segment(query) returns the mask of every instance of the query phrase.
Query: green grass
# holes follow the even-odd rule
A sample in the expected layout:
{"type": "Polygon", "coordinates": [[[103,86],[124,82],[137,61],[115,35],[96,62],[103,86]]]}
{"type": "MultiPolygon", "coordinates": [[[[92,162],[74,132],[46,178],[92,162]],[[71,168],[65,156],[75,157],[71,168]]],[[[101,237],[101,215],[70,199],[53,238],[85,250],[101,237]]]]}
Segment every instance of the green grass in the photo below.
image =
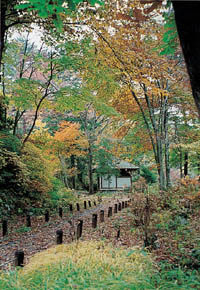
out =
{"type": "Polygon", "coordinates": [[[100,242],[83,242],[57,246],[35,255],[31,260],[29,264],[22,269],[7,273],[0,274],[0,289],[4,290],[31,290],[36,289],[40,290],[67,289],[94,290],[92,289],[135,290],[140,290],[157,289],[161,290],[178,289],[200,289],[200,281],[196,271],[185,272],[180,269],[175,269],[168,267],[160,267],[160,273],[153,262],[149,254],[136,248],[129,250],[121,248],[116,249],[102,241],[100,242]]]}

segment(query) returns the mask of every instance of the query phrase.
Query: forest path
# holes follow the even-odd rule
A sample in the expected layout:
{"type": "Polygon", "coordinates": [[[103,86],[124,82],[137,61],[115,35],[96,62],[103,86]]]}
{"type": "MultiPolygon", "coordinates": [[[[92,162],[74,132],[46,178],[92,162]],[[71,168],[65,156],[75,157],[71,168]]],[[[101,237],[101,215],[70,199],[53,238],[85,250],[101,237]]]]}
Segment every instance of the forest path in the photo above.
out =
{"type": "MultiPolygon", "coordinates": [[[[63,243],[70,243],[75,240],[75,236],[76,228],[80,218],[83,220],[83,230],[82,239],[89,239],[94,238],[94,229],[92,229],[92,214],[98,214],[98,222],[99,223],[99,216],[100,210],[104,210],[105,220],[105,224],[108,219],[108,208],[112,206],[114,212],[114,204],[124,201],[124,202],[130,200],[127,198],[121,198],[119,199],[115,199],[107,200],[106,203],[100,204],[94,208],[90,208],[85,210],[81,212],[76,211],[73,215],[65,215],[61,218],[57,216],[50,217],[50,221],[47,223],[43,222],[44,217],[41,217],[32,221],[32,228],[27,232],[22,232],[20,233],[13,230],[9,235],[5,237],[0,240],[0,269],[6,269],[13,268],[14,262],[14,257],[15,251],[20,250],[24,250],[25,260],[25,264],[27,264],[30,257],[37,253],[56,245],[56,232],[59,228],[63,230],[63,243]]],[[[113,215],[112,218],[113,218],[118,215],[113,215]]],[[[20,223],[18,222],[18,228],[20,223]]],[[[99,228],[100,224],[98,224],[99,228]]],[[[97,239],[99,235],[98,233],[97,239]]]]}

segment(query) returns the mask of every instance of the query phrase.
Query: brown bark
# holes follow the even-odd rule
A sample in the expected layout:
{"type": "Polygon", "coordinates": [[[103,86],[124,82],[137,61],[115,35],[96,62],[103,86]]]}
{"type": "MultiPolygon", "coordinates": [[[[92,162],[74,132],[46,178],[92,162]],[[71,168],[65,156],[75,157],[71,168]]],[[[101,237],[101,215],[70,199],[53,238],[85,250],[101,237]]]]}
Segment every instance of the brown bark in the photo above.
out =
{"type": "Polygon", "coordinates": [[[194,100],[200,117],[200,68],[199,63],[200,65],[200,21],[199,17],[200,7],[200,1],[177,1],[173,0],[172,2],[174,7],[176,24],[179,37],[187,68],[190,79],[194,100]]]}

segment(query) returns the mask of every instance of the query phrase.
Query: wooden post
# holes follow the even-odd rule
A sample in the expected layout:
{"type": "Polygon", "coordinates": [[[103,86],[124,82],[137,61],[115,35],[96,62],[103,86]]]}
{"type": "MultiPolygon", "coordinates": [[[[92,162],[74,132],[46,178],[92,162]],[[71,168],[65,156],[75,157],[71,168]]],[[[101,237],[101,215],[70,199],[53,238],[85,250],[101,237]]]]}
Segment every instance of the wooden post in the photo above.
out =
{"type": "Polygon", "coordinates": [[[7,220],[2,220],[2,234],[3,236],[7,235],[8,231],[8,225],[7,220]]]}
{"type": "Polygon", "coordinates": [[[73,206],[74,205],[70,204],[69,205],[70,212],[73,212],[73,206]]]}
{"type": "Polygon", "coordinates": [[[112,207],[109,207],[108,210],[108,217],[111,217],[112,215],[112,207]]]}
{"type": "Polygon", "coordinates": [[[88,204],[90,208],[91,206],[91,201],[89,199],[88,204]]]}
{"type": "Polygon", "coordinates": [[[18,266],[23,267],[24,265],[24,252],[21,250],[17,250],[15,253],[15,266],[17,267],[18,266]]]}
{"type": "Polygon", "coordinates": [[[57,239],[57,244],[62,244],[63,240],[63,232],[61,228],[60,230],[58,230],[56,231],[57,239]]]}
{"type": "Polygon", "coordinates": [[[119,203],[118,206],[118,210],[121,211],[121,203],[119,203]]]}
{"type": "Polygon", "coordinates": [[[97,226],[97,214],[93,214],[92,217],[92,228],[96,228],[97,226]]]}
{"type": "Polygon", "coordinates": [[[122,201],[122,209],[124,209],[125,205],[124,206],[124,201],[122,201]]]}
{"type": "Polygon", "coordinates": [[[87,203],[88,202],[84,201],[84,209],[87,209],[87,203]]]}
{"type": "Polygon", "coordinates": [[[26,225],[27,227],[31,227],[31,219],[30,215],[27,215],[26,218],[26,225]]]}
{"type": "Polygon", "coordinates": [[[80,207],[79,203],[76,203],[77,209],[77,211],[80,211],[80,207]]]}
{"type": "Polygon", "coordinates": [[[60,206],[59,208],[59,215],[62,219],[63,215],[63,210],[60,206]]]}
{"type": "Polygon", "coordinates": [[[80,237],[81,239],[82,234],[83,220],[79,220],[79,222],[77,226],[77,241],[80,237]]]}
{"type": "Polygon", "coordinates": [[[115,204],[114,209],[114,213],[117,213],[118,211],[118,206],[119,205],[115,204]]]}
{"type": "Polygon", "coordinates": [[[117,232],[117,236],[116,239],[118,240],[120,236],[120,227],[117,232]]]}
{"type": "Polygon", "coordinates": [[[100,213],[100,222],[104,222],[104,210],[101,210],[100,213]]]}
{"type": "Polygon", "coordinates": [[[49,220],[49,210],[46,210],[45,215],[45,222],[48,222],[49,220]]]}

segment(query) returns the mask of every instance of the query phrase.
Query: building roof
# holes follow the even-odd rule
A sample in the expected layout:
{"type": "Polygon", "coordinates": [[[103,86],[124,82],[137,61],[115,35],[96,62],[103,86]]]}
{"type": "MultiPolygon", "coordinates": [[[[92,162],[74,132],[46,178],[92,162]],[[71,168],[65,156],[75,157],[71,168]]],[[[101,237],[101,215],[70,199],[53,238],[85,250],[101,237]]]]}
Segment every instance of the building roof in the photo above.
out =
{"type": "Polygon", "coordinates": [[[139,167],[132,164],[126,161],[122,160],[116,160],[116,161],[115,163],[117,168],[122,169],[139,169],[139,167]]]}

